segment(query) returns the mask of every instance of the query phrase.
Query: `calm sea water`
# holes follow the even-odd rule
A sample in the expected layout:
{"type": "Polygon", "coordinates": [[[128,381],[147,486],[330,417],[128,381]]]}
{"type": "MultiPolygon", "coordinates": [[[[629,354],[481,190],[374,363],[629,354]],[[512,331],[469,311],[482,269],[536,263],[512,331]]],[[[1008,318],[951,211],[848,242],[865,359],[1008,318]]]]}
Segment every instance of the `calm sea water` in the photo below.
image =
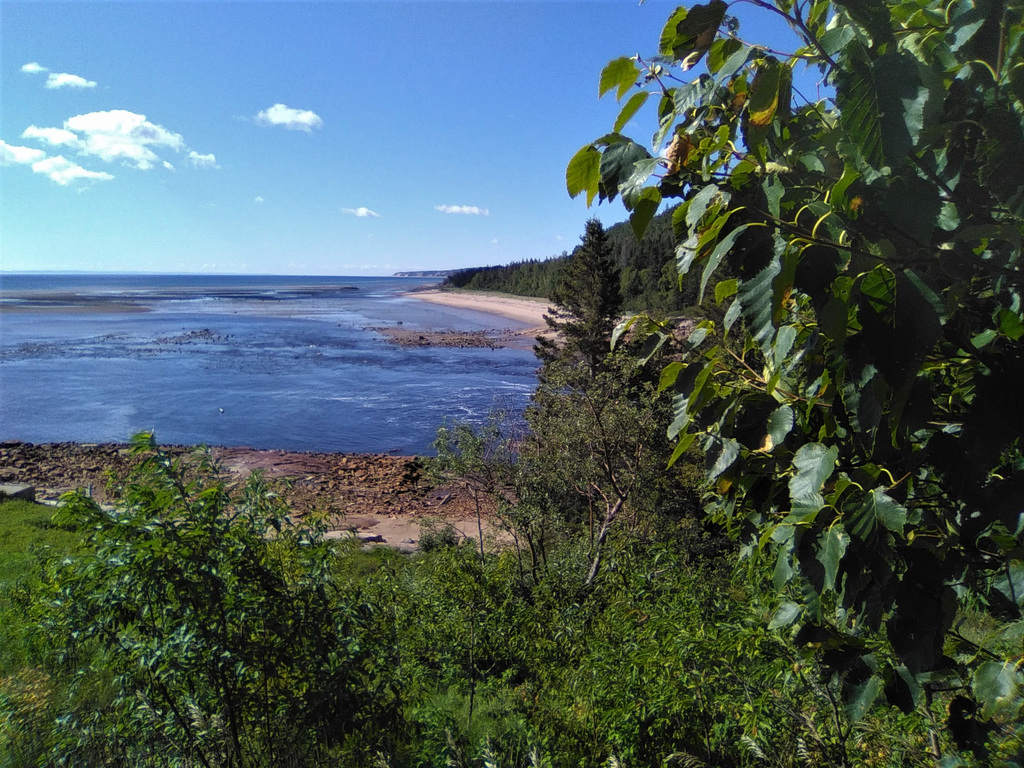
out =
{"type": "Polygon", "coordinates": [[[152,430],[162,443],[226,445],[310,451],[428,453],[437,428],[447,419],[482,420],[493,407],[522,409],[535,385],[536,360],[529,350],[411,348],[395,347],[369,328],[402,323],[405,328],[474,330],[518,326],[514,321],[419,301],[401,294],[431,281],[409,278],[50,274],[0,274],[0,423],[0,439],[95,442],[124,441],[137,431],[152,430]]]}

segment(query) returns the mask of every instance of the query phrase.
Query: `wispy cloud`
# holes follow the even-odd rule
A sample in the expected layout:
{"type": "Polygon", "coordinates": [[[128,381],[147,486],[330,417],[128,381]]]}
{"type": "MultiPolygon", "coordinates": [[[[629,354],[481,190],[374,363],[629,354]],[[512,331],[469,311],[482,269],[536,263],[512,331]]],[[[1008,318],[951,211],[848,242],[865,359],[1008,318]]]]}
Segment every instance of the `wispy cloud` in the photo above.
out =
{"type": "Polygon", "coordinates": [[[67,73],[49,73],[44,87],[48,89],[56,89],[65,87],[78,88],[93,88],[97,85],[96,81],[88,80],[78,75],[67,73]]]}
{"type": "Polygon", "coordinates": [[[380,214],[366,207],[348,208],[343,207],[341,211],[346,214],[353,215],[360,218],[364,218],[368,217],[373,218],[380,218],[380,214]]]}
{"type": "Polygon", "coordinates": [[[15,164],[28,164],[40,161],[46,158],[46,153],[42,150],[30,147],[11,145],[0,139],[0,165],[7,166],[15,164]]]}
{"type": "Polygon", "coordinates": [[[254,203],[259,204],[260,204],[265,202],[263,197],[261,196],[256,196],[253,201],[254,203]]]}
{"type": "Polygon", "coordinates": [[[71,131],[61,128],[52,127],[50,128],[40,128],[34,125],[31,125],[23,131],[20,138],[29,139],[34,139],[42,141],[51,146],[57,146],[66,145],[80,147],[82,144],[78,136],[71,131]]]}
{"type": "Polygon", "coordinates": [[[30,62],[23,65],[20,69],[21,72],[31,74],[38,74],[48,72],[48,68],[42,66],[37,62],[30,62]]]}
{"type": "Polygon", "coordinates": [[[47,158],[32,164],[32,170],[36,173],[44,174],[56,183],[62,186],[67,186],[75,181],[82,180],[104,181],[114,179],[113,175],[105,172],[98,172],[89,170],[61,156],[47,158]]]}
{"type": "Polygon", "coordinates": [[[90,180],[94,181],[109,180],[115,178],[109,173],[91,171],[61,156],[48,157],[45,151],[36,148],[12,145],[0,139],[0,165],[5,166],[14,164],[30,165],[33,172],[44,175],[61,186],[67,186],[78,180],[90,180]]]}
{"type": "Polygon", "coordinates": [[[255,117],[256,123],[263,126],[280,126],[290,130],[300,130],[311,134],[313,128],[321,128],[324,122],[314,111],[294,109],[278,103],[260,112],[255,117]]]}
{"type": "Polygon", "coordinates": [[[436,205],[435,210],[443,213],[450,214],[489,216],[490,211],[486,208],[482,208],[477,206],[453,205],[436,205]]]}
{"type": "Polygon", "coordinates": [[[217,168],[216,159],[215,154],[201,154],[194,151],[190,151],[187,156],[194,166],[198,168],[217,168]]]}

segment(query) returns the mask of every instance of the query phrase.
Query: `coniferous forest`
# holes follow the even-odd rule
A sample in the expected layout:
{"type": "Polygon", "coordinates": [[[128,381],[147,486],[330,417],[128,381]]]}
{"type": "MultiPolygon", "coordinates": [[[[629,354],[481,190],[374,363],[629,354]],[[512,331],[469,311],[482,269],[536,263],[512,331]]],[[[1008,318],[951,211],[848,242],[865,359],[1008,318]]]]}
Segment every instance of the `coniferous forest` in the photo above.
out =
{"type": "Polygon", "coordinates": [[[0,506],[0,766],[580,766],[1024,766],[1024,399],[1024,309],[1021,258],[1024,239],[1024,18],[1018,3],[899,0],[754,2],[796,29],[802,46],[786,54],[754,45],[725,2],[712,0],[673,11],[651,57],[621,57],[600,72],[600,92],[622,103],[613,131],[584,145],[567,164],[567,189],[576,198],[626,207],[630,225],[606,231],[592,220],[572,256],[455,276],[454,285],[551,297],[558,343],[538,344],[539,382],[523,420],[496,411],[486,423],[442,426],[426,471],[465,490],[496,523],[500,540],[466,541],[443,523],[425,529],[413,556],[329,538],[315,514],[296,521],[258,474],[239,488],[200,450],[190,459],[162,451],[148,433],[135,437],[135,474],[112,480],[113,508],[72,493],[57,512],[16,501],[0,506]],[[792,82],[795,66],[814,68],[832,95],[812,102],[792,82]],[[646,136],[638,143],[622,132],[637,114],[646,136]],[[680,307],[703,308],[684,322],[671,316],[680,307]]]}
{"type": "MultiPolygon", "coordinates": [[[[627,222],[608,227],[607,234],[615,265],[620,274],[618,287],[622,296],[624,308],[630,311],[665,313],[678,311],[696,303],[697,283],[695,277],[681,282],[676,266],[675,243],[672,227],[672,210],[667,210],[654,217],[640,241],[627,222]]],[[[578,245],[574,250],[543,260],[522,261],[507,265],[466,269],[449,276],[444,282],[446,286],[474,290],[502,292],[516,295],[549,298],[556,289],[560,272],[578,250],[578,245]]]]}

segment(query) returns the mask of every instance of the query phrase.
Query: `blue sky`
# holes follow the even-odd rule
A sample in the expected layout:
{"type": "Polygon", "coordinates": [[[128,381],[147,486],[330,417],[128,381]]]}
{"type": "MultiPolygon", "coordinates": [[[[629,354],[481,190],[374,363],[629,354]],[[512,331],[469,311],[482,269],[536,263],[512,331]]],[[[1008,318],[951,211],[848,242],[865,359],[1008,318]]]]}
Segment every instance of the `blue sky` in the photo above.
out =
{"type": "MultiPolygon", "coordinates": [[[[564,191],[564,166],[581,145],[609,131],[619,109],[613,97],[597,98],[598,73],[612,57],[655,53],[660,30],[676,3],[611,0],[604,2],[202,2],[3,2],[0,8],[2,111],[0,118],[0,270],[67,270],[355,275],[493,264],[555,255],[574,246],[589,215],[611,224],[626,217],[619,203],[590,209],[564,191]]],[[[744,38],[776,40],[783,33],[762,15],[744,38]]],[[[643,141],[654,131],[650,106],[625,130],[643,141]]]]}

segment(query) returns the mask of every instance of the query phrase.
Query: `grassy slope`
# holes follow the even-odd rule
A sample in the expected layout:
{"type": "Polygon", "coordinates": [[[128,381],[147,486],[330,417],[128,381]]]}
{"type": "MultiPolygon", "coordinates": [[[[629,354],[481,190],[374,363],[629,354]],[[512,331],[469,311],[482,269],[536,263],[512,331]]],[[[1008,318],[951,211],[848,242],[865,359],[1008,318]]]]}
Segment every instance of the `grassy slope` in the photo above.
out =
{"type": "Polygon", "coordinates": [[[24,665],[28,630],[24,609],[19,600],[22,588],[37,579],[42,560],[51,555],[60,555],[73,552],[78,546],[81,534],[55,525],[51,522],[55,511],[52,507],[16,500],[0,501],[0,678],[10,674],[24,665]]]}

